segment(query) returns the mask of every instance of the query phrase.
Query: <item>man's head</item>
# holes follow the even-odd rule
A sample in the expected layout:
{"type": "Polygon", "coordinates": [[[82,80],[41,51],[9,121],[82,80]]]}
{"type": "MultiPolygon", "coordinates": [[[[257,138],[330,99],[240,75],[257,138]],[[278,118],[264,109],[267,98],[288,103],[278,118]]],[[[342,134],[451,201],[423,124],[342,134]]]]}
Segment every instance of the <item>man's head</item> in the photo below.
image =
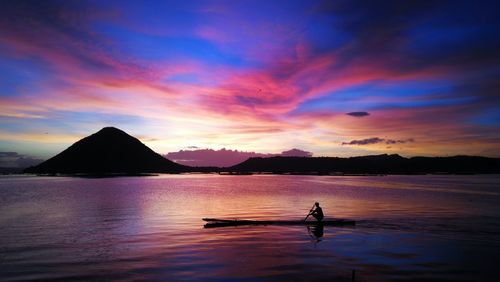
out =
{"type": "Polygon", "coordinates": [[[315,205],[317,207],[319,207],[319,202],[316,202],[315,205]]]}

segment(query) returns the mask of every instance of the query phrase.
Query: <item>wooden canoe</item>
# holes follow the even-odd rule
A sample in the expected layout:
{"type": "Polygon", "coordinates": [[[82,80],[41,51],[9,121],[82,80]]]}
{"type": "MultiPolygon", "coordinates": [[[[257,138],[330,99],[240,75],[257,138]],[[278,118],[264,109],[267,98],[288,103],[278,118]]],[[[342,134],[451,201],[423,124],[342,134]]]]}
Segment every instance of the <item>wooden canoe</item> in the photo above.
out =
{"type": "Polygon", "coordinates": [[[203,218],[203,220],[207,222],[204,227],[206,228],[217,227],[235,226],[252,225],[308,225],[312,226],[316,225],[331,226],[351,226],[355,225],[355,220],[339,219],[324,220],[320,222],[315,220],[308,221],[298,220],[251,220],[229,219],[203,218]]]}

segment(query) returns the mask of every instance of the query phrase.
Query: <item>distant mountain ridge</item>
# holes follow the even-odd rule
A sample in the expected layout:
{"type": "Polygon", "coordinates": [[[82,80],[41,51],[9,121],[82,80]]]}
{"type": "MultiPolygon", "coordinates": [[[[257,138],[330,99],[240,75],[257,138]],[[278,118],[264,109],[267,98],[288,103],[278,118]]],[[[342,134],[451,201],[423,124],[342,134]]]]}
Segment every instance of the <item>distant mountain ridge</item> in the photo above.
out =
{"type": "Polygon", "coordinates": [[[163,157],[152,150],[137,139],[131,136],[119,129],[112,127],[105,127],[99,131],[78,141],[62,152],[46,161],[36,166],[26,169],[25,172],[30,173],[144,173],[153,172],[176,173],[187,171],[187,167],[173,162],[163,157]]]}
{"type": "Polygon", "coordinates": [[[313,158],[305,157],[282,157],[260,158],[252,158],[232,167],[228,168],[229,171],[238,172],[260,172],[283,173],[312,173],[327,174],[331,173],[364,174],[412,174],[435,173],[470,174],[471,173],[500,173],[500,158],[492,158],[472,156],[432,157],[417,157],[407,158],[394,154],[390,155],[385,154],[377,155],[344,158],[334,157],[317,157],[313,158]]]}
{"type": "Polygon", "coordinates": [[[28,168],[23,172],[46,174],[58,173],[67,174],[122,174],[151,173],[213,172],[262,173],[326,174],[399,174],[446,173],[460,174],[477,173],[500,173],[500,158],[493,158],[470,156],[438,157],[418,157],[406,158],[395,154],[391,155],[377,155],[345,158],[333,157],[294,157],[290,156],[260,157],[250,158],[239,164],[227,168],[211,167],[189,167],[171,161],[155,152],[135,138],[121,130],[113,127],[105,127],[99,131],[78,141],[54,157],[38,165],[28,168]]]}

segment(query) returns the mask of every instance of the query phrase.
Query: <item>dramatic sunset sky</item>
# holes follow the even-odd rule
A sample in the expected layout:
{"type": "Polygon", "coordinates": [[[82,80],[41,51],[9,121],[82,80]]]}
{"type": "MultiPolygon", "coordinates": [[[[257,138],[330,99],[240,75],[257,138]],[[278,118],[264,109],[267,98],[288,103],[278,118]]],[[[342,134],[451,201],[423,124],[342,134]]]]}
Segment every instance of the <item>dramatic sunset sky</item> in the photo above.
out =
{"type": "Polygon", "coordinates": [[[311,152],[316,156],[349,156],[388,153],[404,155],[446,156],[458,154],[500,156],[500,8],[497,1],[183,1],[0,1],[0,156],[45,159],[61,151],[77,140],[106,126],[115,126],[138,138],[158,153],[164,154],[190,148],[233,149],[266,153],[277,153],[294,148],[311,152]]]}

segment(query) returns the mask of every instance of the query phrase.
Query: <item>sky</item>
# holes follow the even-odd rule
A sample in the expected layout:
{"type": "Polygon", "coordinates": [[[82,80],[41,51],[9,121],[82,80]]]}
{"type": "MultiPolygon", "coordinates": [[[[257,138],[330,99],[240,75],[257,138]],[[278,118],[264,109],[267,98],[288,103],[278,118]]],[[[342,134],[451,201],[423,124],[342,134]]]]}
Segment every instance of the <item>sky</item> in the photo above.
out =
{"type": "Polygon", "coordinates": [[[465,155],[500,157],[500,8],[497,1],[173,1],[20,1],[0,1],[0,157],[32,159],[47,159],[80,139],[106,126],[115,126],[138,138],[158,153],[165,154],[190,148],[223,149],[275,154],[295,148],[321,156],[354,156],[386,153],[407,156],[436,156],[465,155]]]}

